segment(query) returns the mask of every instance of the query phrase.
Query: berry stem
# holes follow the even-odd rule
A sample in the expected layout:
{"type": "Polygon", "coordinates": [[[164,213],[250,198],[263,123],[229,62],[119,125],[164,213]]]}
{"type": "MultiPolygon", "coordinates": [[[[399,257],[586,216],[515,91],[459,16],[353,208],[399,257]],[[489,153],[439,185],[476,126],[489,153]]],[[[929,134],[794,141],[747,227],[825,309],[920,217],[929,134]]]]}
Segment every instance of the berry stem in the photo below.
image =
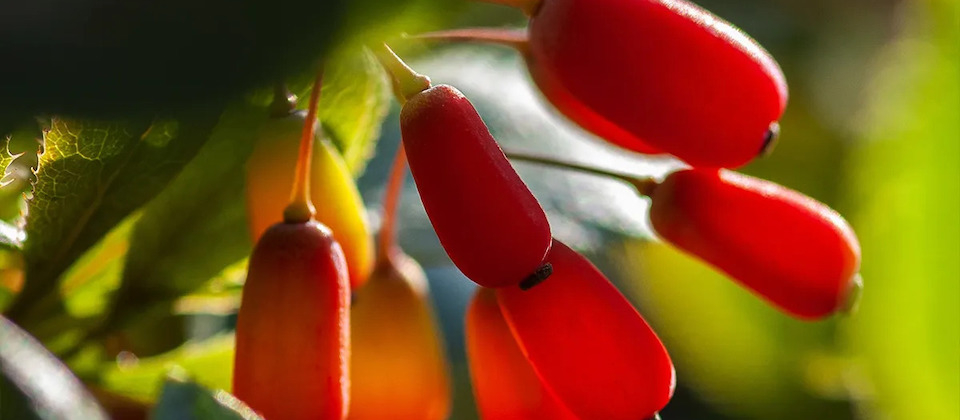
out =
{"type": "Polygon", "coordinates": [[[464,41],[496,44],[512,48],[522,52],[527,49],[528,41],[528,36],[525,29],[493,28],[463,28],[459,29],[445,30],[424,33],[410,36],[412,38],[417,39],[441,41],[464,41]]]}
{"type": "Polygon", "coordinates": [[[383,217],[379,237],[377,260],[382,261],[386,261],[393,255],[399,251],[396,241],[396,229],[398,206],[401,196],[404,181],[406,165],[406,155],[403,145],[401,144],[395,156],[388,179],[383,204],[383,217]]]}
{"type": "Polygon", "coordinates": [[[310,181],[311,165],[313,150],[314,136],[317,123],[317,112],[322,84],[322,70],[317,73],[310,97],[308,111],[302,133],[292,193],[291,202],[284,211],[284,223],[304,223],[312,219],[315,215],[315,209],[310,199],[310,181]]]}
{"type": "Polygon", "coordinates": [[[374,53],[378,60],[389,74],[394,88],[394,92],[398,100],[402,103],[413,96],[431,87],[431,82],[429,77],[418,73],[411,68],[391,50],[389,46],[385,44],[381,44],[380,46],[373,48],[374,53]]]}
{"type": "Polygon", "coordinates": [[[620,180],[628,183],[635,187],[639,193],[645,196],[650,197],[658,184],[656,180],[651,177],[644,177],[616,172],[609,170],[566,161],[559,160],[552,158],[527,154],[516,152],[505,152],[506,156],[511,160],[544,165],[562,169],[577,171],[620,180]]]}

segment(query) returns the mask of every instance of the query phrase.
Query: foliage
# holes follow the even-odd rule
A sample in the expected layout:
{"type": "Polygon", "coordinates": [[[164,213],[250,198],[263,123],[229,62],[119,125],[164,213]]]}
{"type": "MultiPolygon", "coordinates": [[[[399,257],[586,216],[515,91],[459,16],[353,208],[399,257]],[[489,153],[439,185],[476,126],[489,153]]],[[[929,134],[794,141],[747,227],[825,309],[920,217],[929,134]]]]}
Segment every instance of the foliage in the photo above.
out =
{"type": "MultiPolygon", "coordinates": [[[[949,0],[906,0],[903,31],[891,30],[894,12],[885,1],[869,7],[862,19],[848,19],[856,6],[820,5],[829,19],[806,15],[807,1],[729,3],[718,0],[701,2],[755,34],[780,59],[791,82],[791,104],[782,123],[784,134],[775,156],[752,164],[745,171],[785,184],[835,206],[852,221],[862,240],[866,289],[860,312],[852,317],[811,324],[788,319],[691,258],[654,241],[645,217],[646,204],[627,184],[517,163],[517,168],[547,212],[557,237],[586,252],[624,289],[663,338],[676,364],[680,389],[663,418],[740,419],[958,418],[960,321],[957,308],[960,244],[960,150],[957,4],[949,0]]],[[[214,101],[139,109],[43,114],[36,120],[5,99],[0,114],[3,177],[0,202],[0,309],[12,322],[0,317],[0,418],[65,418],[81,412],[104,417],[91,398],[113,395],[151,406],[156,419],[256,419],[230,394],[233,353],[232,322],[251,244],[243,201],[243,169],[260,125],[267,119],[272,87],[262,80],[214,101]],[[96,393],[89,395],[64,364],[96,393]]],[[[455,22],[509,24],[519,17],[497,8],[427,0],[359,0],[337,10],[344,20],[309,47],[326,52],[320,119],[324,134],[339,148],[373,209],[380,194],[383,174],[398,140],[387,82],[374,58],[361,45],[455,22]]],[[[679,166],[672,160],[641,158],[601,144],[556,115],[533,90],[516,54],[490,48],[430,49],[411,64],[440,82],[452,83],[470,97],[506,150],[548,151],[555,156],[631,173],[659,176],[679,166]]],[[[470,294],[438,245],[410,185],[402,212],[401,244],[427,268],[438,295],[455,365],[457,395],[469,395],[461,345],[461,306],[450,304],[470,294]]],[[[314,65],[299,63],[284,70],[286,84],[301,98],[309,91],[314,65]]],[[[458,397],[453,418],[474,419],[469,397],[458,397]]],[[[41,92],[52,103],[67,104],[64,90],[41,92]]],[[[410,57],[424,52],[426,45],[407,40],[410,57]]],[[[326,22],[304,16],[294,23],[305,27],[326,22]]],[[[244,72],[238,68],[220,68],[218,73],[244,72]]],[[[134,98],[157,90],[124,93],[134,98]]]]}

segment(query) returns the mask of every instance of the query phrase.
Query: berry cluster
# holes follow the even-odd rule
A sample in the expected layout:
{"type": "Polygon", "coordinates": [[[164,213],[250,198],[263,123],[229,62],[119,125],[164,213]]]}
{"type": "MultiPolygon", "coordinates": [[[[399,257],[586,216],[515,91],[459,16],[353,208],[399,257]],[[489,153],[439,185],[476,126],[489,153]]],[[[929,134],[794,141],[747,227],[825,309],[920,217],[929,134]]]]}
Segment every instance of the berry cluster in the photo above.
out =
{"type": "MultiPolygon", "coordinates": [[[[303,126],[299,152],[276,141],[258,150],[249,166],[248,189],[254,237],[260,236],[251,261],[238,322],[234,393],[268,418],[373,419],[385,412],[398,419],[444,419],[449,413],[449,380],[421,269],[392,240],[397,195],[404,165],[408,164],[427,214],[450,260],[479,287],[467,315],[467,347],[477,403],[484,419],[542,419],[631,420],[655,418],[672,397],[677,378],[670,357],[654,331],[605,276],[584,257],[553,237],[547,217],[467,98],[453,86],[431,84],[384,46],[377,51],[402,105],[400,124],[403,140],[388,190],[386,218],[376,259],[348,176],[324,142],[313,156],[318,77],[308,114],[283,116],[278,125],[303,126]],[[276,205],[285,201],[265,193],[279,184],[294,188],[292,203],[284,210],[276,205]],[[322,178],[326,190],[310,192],[310,177],[322,178]],[[276,175],[297,162],[293,179],[276,175]]],[[[528,33],[478,29],[438,32],[423,37],[491,41],[515,47],[525,58],[534,81],[551,103],[572,120],[610,142],[639,153],[670,154],[691,166],[658,181],[616,174],[651,199],[651,225],[662,239],[710,264],[788,314],[804,319],[820,319],[847,308],[859,289],[859,245],[847,222],[826,206],[792,190],[730,171],[771,150],[787,98],[786,82],[776,63],[760,46],[722,20],[682,0],[502,0],[522,8],[531,18],[528,33]]],[[[558,161],[538,159],[542,163],[575,167],[558,161]]]]}

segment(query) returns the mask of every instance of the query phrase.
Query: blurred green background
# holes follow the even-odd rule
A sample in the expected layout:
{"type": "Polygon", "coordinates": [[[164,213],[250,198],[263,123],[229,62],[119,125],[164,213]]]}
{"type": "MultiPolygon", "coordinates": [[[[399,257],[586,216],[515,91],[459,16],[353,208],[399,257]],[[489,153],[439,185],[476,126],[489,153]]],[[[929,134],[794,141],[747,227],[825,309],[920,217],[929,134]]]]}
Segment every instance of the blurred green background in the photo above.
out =
{"type": "MultiPolygon", "coordinates": [[[[654,240],[645,219],[646,202],[620,182],[518,163],[517,168],[548,212],[556,236],[586,253],[638,306],[669,348],[678,372],[678,392],[663,414],[664,420],[803,419],[843,420],[960,419],[960,7],[956,0],[702,0],[696,2],[748,32],[780,62],[790,87],[790,101],[781,125],[783,134],[774,153],[745,167],[744,172],[786,185],[833,206],[852,223],[862,243],[865,289],[859,310],[854,316],[813,323],[797,321],[779,313],[710,268],[654,240]]],[[[171,192],[128,216],[62,274],[63,308],[49,310],[61,317],[24,317],[27,328],[68,361],[81,378],[112,392],[144,400],[156,399],[163,373],[176,364],[208,387],[229,387],[232,337],[228,335],[250,245],[245,233],[229,230],[244,217],[242,208],[219,205],[242,187],[229,170],[239,164],[246,142],[215,134],[195,159],[209,158],[225,187],[205,190],[191,187],[194,180],[210,176],[210,164],[200,173],[185,172],[168,190],[203,197],[218,191],[210,210],[186,206],[171,192]],[[205,262],[179,268],[209,242],[176,241],[178,231],[165,232],[171,209],[187,212],[207,224],[193,233],[231,244],[211,251],[205,262]],[[97,345],[79,345],[92,320],[122,330],[123,344],[96,335],[97,345]],[[120,291],[129,301],[109,316],[105,296],[134,276],[139,287],[120,291]],[[171,242],[143,243],[143,236],[163,230],[171,242]],[[164,299],[143,297],[163,290],[164,299]],[[172,289],[163,279],[183,282],[172,289]]],[[[603,144],[556,115],[539,97],[515,53],[495,46],[438,45],[398,40],[395,44],[416,70],[461,89],[475,104],[505,149],[541,153],[631,173],[661,175],[678,166],[672,160],[643,158],[603,144]]],[[[400,244],[426,268],[455,374],[454,419],[475,419],[463,345],[463,312],[474,287],[448,262],[424,214],[410,181],[401,204],[400,244]]],[[[357,173],[359,186],[375,220],[389,166],[399,142],[397,107],[394,103],[380,129],[344,124],[324,128],[340,136],[339,145],[357,173]]],[[[523,15],[504,6],[460,3],[429,20],[423,11],[439,2],[423,1],[392,22],[390,29],[403,28],[524,25],[523,15]]],[[[24,261],[6,251],[0,257],[0,308],[22,279],[17,274],[24,261]]],[[[335,100],[325,105],[331,122],[360,106],[335,100]]],[[[17,186],[0,191],[0,202],[14,202],[20,194],[17,186]]],[[[232,109],[228,117],[252,125],[249,110],[232,109]]],[[[18,207],[2,204],[0,218],[16,220],[18,207]]],[[[199,229],[188,220],[178,220],[180,230],[199,229]]],[[[359,108],[387,111],[385,102],[359,108]]],[[[230,135],[250,127],[237,123],[230,135]]],[[[339,75],[350,80],[354,66],[339,75]]],[[[349,90],[337,98],[356,97],[349,90]]]]}

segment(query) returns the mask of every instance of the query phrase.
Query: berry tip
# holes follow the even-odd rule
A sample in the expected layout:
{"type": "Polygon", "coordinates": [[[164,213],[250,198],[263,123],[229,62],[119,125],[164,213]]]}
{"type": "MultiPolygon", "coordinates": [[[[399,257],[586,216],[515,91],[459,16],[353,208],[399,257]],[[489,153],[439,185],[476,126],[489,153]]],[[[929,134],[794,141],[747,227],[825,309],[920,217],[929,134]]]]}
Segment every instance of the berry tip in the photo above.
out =
{"type": "Polygon", "coordinates": [[[848,316],[855,314],[859,306],[863,291],[863,280],[861,275],[857,272],[853,277],[847,291],[844,295],[842,303],[838,313],[848,316]]]}

